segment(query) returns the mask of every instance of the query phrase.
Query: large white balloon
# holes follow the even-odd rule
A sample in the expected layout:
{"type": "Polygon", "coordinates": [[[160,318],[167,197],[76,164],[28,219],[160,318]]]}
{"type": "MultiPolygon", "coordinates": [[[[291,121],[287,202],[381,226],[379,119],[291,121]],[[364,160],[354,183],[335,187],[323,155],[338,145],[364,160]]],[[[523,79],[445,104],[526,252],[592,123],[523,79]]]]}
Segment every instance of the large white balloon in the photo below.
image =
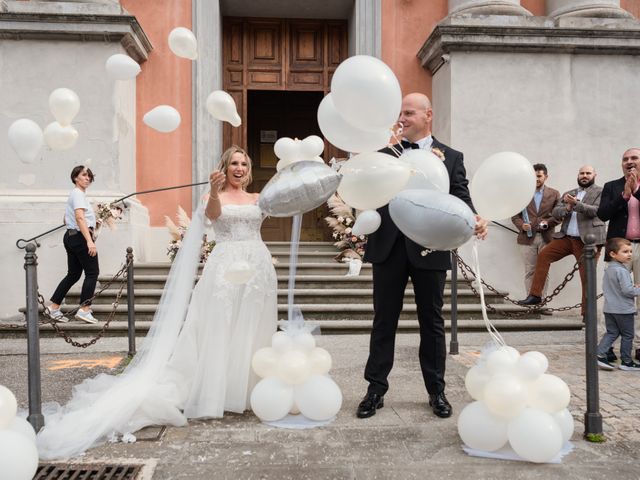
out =
{"type": "Polygon", "coordinates": [[[324,141],[319,136],[315,135],[311,135],[303,139],[300,144],[299,149],[301,159],[306,160],[304,159],[310,160],[315,158],[321,155],[324,149],[324,141]]]}
{"type": "Polygon", "coordinates": [[[251,409],[257,417],[264,421],[276,421],[286,416],[293,407],[293,388],[275,377],[264,378],[257,383],[252,392],[250,398],[251,409]]]}
{"type": "Polygon", "coordinates": [[[492,155],[482,162],[472,179],[470,187],[470,191],[474,206],[479,215],[488,220],[498,220],[511,217],[527,206],[533,196],[536,186],[536,177],[531,163],[523,156],[514,152],[501,152],[492,155]]]}
{"type": "Polygon", "coordinates": [[[171,50],[174,54],[180,57],[195,60],[197,57],[197,41],[195,36],[192,31],[184,27],[177,27],[170,32],[168,39],[168,43],[171,50]]]}
{"type": "Polygon", "coordinates": [[[458,419],[458,432],[463,442],[471,448],[489,452],[497,450],[504,446],[507,442],[507,421],[492,414],[483,402],[477,401],[466,406],[461,412],[458,419]]]}
{"type": "Polygon", "coordinates": [[[402,95],[399,82],[391,69],[383,62],[377,58],[365,55],[357,55],[348,58],[339,65],[332,78],[331,90],[337,110],[347,122],[364,130],[378,130],[392,127],[397,120],[401,109],[402,95]]]}
{"type": "Polygon", "coordinates": [[[378,150],[388,145],[391,134],[390,128],[384,128],[373,131],[367,131],[350,124],[345,119],[340,116],[333,103],[332,94],[330,93],[324,97],[319,106],[317,116],[320,129],[328,141],[338,148],[348,152],[369,152],[378,150]]]}
{"type": "Polygon", "coordinates": [[[274,152],[277,157],[282,160],[286,160],[291,161],[300,160],[298,145],[297,141],[289,137],[281,137],[275,142],[274,147],[274,152]]]}
{"type": "Polygon", "coordinates": [[[309,361],[305,353],[296,349],[291,349],[281,354],[278,360],[278,377],[285,382],[292,385],[300,384],[307,380],[311,374],[309,361]]]}
{"type": "Polygon", "coordinates": [[[378,152],[370,152],[357,155],[348,160],[341,166],[340,171],[343,177],[337,190],[339,195],[346,204],[354,208],[362,210],[374,210],[388,203],[407,183],[410,173],[409,169],[405,163],[390,155],[378,152]]]}
{"type": "Polygon", "coordinates": [[[237,260],[230,265],[225,272],[224,278],[231,283],[237,285],[242,285],[247,283],[253,277],[257,270],[246,261],[242,260],[237,260]]]}
{"type": "Polygon", "coordinates": [[[574,420],[572,415],[568,409],[564,409],[559,412],[552,414],[552,416],[558,425],[562,433],[563,445],[570,440],[573,434],[575,425],[574,420]]]}
{"type": "Polygon", "coordinates": [[[19,433],[25,436],[29,439],[35,444],[36,440],[36,434],[34,429],[28,421],[23,418],[16,416],[9,424],[5,429],[19,433]]]}
{"type": "Polygon", "coordinates": [[[379,227],[381,223],[381,218],[379,213],[375,210],[365,210],[358,214],[355,222],[352,228],[352,234],[356,236],[365,235],[371,234],[376,231],[379,227]]]}
{"type": "Polygon", "coordinates": [[[30,119],[25,118],[14,121],[10,126],[7,132],[9,143],[17,154],[21,161],[27,163],[31,163],[37,158],[43,143],[43,132],[39,125],[30,119]]]}
{"type": "Polygon", "coordinates": [[[409,238],[420,245],[435,250],[448,250],[458,248],[469,240],[473,235],[476,221],[472,210],[460,199],[452,195],[433,190],[414,190],[402,190],[389,203],[389,212],[394,222],[403,233],[409,238]]]}
{"type": "Polygon", "coordinates": [[[562,433],[558,425],[551,415],[542,411],[531,408],[525,408],[521,413],[510,421],[508,427],[508,436],[509,442],[514,451],[521,457],[529,461],[539,463],[547,462],[553,459],[560,451],[563,445],[563,440],[562,433]]]}
{"type": "Polygon", "coordinates": [[[177,129],[181,122],[181,117],[179,112],[174,108],[168,105],[159,105],[146,113],[143,117],[143,122],[150,127],[162,133],[168,133],[177,129]]]}
{"type": "Polygon", "coordinates": [[[258,204],[262,211],[271,216],[278,217],[287,217],[307,212],[323,204],[336,190],[341,180],[341,175],[325,164],[310,160],[293,162],[274,175],[260,193],[258,204]]]}
{"type": "Polygon", "coordinates": [[[327,374],[330,370],[332,365],[332,359],[328,351],[320,347],[316,347],[308,354],[311,373],[314,374],[323,375],[327,374]]]}
{"type": "Polygon", "coordinates": [[[523,410],[527,403],[528,393],[526,385],[514,375],[503,374],[505,375],[495,375],[486,384],[483,395],[484,402],[491,413],[497,416],[508,419],[513,418],[523,410]]]}
{"type": "Polygon", "coordinates": [[[13,393],[9,389],[2,385],[0,385],[0,429],[7,427],[12,421],[15,417],[17,412],[17,401],[13,393]]]}
{"type": "Polygon", "coordinates": [[[450,182],[448,172],[441,159],[431,152],[423,149],[408,149],[398,158],[409,163],[413,171],[405,189],[424,189],[435,190],[444,193],[449,193],[450,187],[450,182]]]}
{"type": "Polygon", "coordinates": [[[52,122],[44,129],[44,139],[47,144],[52,150],[59,151],[67,150],[73,148],[75,145],[79,136],[77,131],[72,125],[63,126],[56,122],[52,122]]]}
{"type": "Polygon", "coordinates": [[[225,91],[219,90],[211,93],[206,100],[206,107],[209,113],[216,119],[230,123],[233,127],[237,127],[241,125],[241,118],[237,112],[237,108],[233,97],[225,91]]]}
{"type": "Polygon", "coordinates": [[[109,77],[114,80],[126,80],[134,78],[140,73],[141,69],[139,64],[129,56],[124,54],[115,54],[110,56],[105,63],[105,68],[109,77]]]}
{"type": "Polygon", "coordinates": [[[63,126],[69,126],[78,113],[80,108],[80,101],[78,95],[73,90],[66,88],[57,88],[49,95],[49,104],[50,110],[58,123],[63,126]]]}
{"type": "Polygon", "coordinates": [[[24,435],[14,431],[4,430],[0,432],[0,459],[1,475],[2,479],[11,480],[31,480],[35,475],[38,465],[38,453],[35,443],[24,435]]]}
{"type": "Polygon", "coordinates": [[[534,381],[529,384],[529,406],[536,408],[548,413],[555,413],[566,408],[569,404],[570,400],[570,389],[564,381],[555,375],[547,374],[543,374],[534,381]]]}
{"type": "Polygon", "coordinates": [[[255,352],[252,358],[252,367],[254,371],[259,377],[264,378],[277,375],[277,370],[278,354],[273,347],[264,347],[255,352]]]}
{"type": "Polygon", "coordinates": [[[340,389],[336,383],[329,377],[321,375],[313,375],[304,383],[295,387],[294,392],[294,400],[296,405],[304,416],[312,420],[319,421],[325,421],[334,417],[340,410],[342,403],[342,394],[340,389]]]}
{"type": "Polygon", "coordinates": [[[468,371],[465,377],[465,386],[471,397],[475,400],[483,400],[484,394],[484,389],[491,376],[485,366],[481,365],[473,365],[468,371]]]}

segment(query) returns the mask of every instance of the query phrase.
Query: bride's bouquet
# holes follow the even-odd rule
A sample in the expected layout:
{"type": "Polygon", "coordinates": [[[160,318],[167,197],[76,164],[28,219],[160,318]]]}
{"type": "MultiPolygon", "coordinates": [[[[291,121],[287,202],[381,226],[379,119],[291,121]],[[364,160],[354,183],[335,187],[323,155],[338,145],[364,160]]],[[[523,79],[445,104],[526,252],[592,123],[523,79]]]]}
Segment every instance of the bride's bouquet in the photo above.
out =
{"type": "MultiPolygon", "coordinates": [[[[178,205],[178,211],[176,216],[178,224],[174,223],[168,216],[165,216],[165,223],[171,236],[171,239],[167,248],[167,255],[172,263],[182,245],[182,241],[186,233],[191,222],[191,220],[182,207],[178,205]]],[[[206,233],[204,233],[202,242],[200,262],[204,263],[215,246],[215,241],[208,241],[206,233]]]]}

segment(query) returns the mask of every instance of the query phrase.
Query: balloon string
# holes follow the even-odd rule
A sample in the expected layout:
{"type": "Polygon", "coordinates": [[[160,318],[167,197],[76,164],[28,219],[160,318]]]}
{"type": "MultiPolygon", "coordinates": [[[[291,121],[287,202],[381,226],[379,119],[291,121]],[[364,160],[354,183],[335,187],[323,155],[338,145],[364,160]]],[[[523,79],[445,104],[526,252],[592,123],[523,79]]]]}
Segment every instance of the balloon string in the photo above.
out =
{"type": "Polygon", "coordinates": [[[474,273],[477,283],[477,289],[478,289],[481,302],[481,309],[484,322],[488,332],[495,342],[501,346],[505,346],[506,343],[496,328],[491,322],[488,317],[487,312],[481,276],[480,265],[478,251],[478,239],[476,238],[473,243],[472,251],[473,251],[474,268],[475,272],[474,273]]]}
{"type": "MultiPolygon", "coordinates": [[[[401,140],[398,136],[402,131],[401,127],[398,132],[397,134],[393,128],[389,130],[391,130],[391,134],[395,141],[395,145],[401,145],[401,140]]],[[[404,151],[404,148],[402,148],[402,151],[397,148],[393,145],[390,145],[390,148],[394,153],[397,157],[400,157],[404,151]]]]}

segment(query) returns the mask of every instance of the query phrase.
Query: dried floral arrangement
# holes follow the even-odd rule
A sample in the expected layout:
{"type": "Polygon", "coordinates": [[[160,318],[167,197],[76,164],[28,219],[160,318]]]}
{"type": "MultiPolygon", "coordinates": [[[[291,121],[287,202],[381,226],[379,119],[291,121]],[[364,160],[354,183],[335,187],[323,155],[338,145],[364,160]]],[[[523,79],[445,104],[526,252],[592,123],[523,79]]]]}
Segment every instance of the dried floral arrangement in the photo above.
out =
{"type": "Polygon", "coordinates": [[[352,234],[352,228],[355,221],[355,217],[354,210],[349,206],[335,193],[327,202],[332,216],[325,217],[325,221],[333,230],[332,236],[335,241],[334,245],[341,251],[335,258],[339,262],[345,261],[351,258],[361,260],[364,254],[364,249],[367,241],[365,235],[356,236],[352,234]]]}
{"type": "MultiPolygon", "coordinates": [[[[182,241],[186,233],[191,222],[191,220],[182,207],[178,205],[178,211],[176,216],[177,224],[172,221],[168,216],[165,216],[165,224],[169,231],[172,237],[167,248],[167,255],[171,261],[173,261],[182,245],[182,241]]],[[[215,241],[208,241],[206,233],[204,234],[202,244],[200,261],[204,263],[215,246],[215,241]]]]}

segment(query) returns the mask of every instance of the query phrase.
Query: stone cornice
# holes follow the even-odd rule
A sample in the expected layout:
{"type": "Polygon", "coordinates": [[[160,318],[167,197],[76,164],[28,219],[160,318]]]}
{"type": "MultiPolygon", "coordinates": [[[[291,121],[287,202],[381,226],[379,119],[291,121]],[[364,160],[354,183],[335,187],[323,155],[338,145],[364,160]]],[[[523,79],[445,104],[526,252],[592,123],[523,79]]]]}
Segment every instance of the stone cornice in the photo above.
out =
{"type": "Polygon", "coordinates": [[[128,55],[141,64],[145,61],[153,47],[136,18],[120,7],[115,8],[98,4],[79,4],[66,3],[67,8],[54,8],[55,4],[51,5],[44,2],[10,2],[2,1],[0,5],[0,39],[21,40],[60,40],[120,42],[128,55]]]}
{"type": "Polygon", "coordinates": [[[640,23],[634,20],[569,18],[563,19],[553,19],[545,17],[510,17],[504,16],[490,17],[484,16],[470,17],[448,17],[438,24],[423,45],[417,55],[423,67],[428,69],[433,74],[447,61],[450,53],[456,51],[525,52],[593,54],[640,55],[640,23]]]}

